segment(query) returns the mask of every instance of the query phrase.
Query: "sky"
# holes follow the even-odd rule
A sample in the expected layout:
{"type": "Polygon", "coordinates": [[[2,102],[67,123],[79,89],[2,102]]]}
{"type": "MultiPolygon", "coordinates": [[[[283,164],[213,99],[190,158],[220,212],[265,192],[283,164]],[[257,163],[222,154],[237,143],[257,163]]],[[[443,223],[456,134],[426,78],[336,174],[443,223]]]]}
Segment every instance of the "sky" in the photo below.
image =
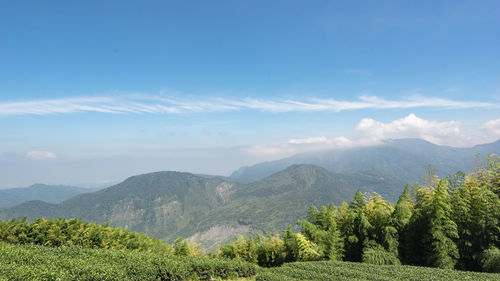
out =
{"type": "Polygon", "coordinates": [[[104,186],[137,174],[163,170],[226,175],[242,166],[281,158],[310,150],[342,148],[376,144],[386,139],[421,138],[440,145],[467,147],[495,141],[500,137],[500,1],[146,1],[21,1],[1,0],[0,5],[0,188],[26,186],[36,182],[85,186],[104,186]]]}

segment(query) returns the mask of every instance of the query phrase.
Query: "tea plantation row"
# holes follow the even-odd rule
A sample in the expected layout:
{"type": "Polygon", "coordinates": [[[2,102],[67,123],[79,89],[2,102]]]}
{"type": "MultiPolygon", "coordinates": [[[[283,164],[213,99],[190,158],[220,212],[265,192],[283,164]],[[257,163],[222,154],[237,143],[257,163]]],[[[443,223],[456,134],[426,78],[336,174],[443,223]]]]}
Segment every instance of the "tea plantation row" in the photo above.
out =
{"type": "Polygon", "coordinates": [[[15,245],[0,243],[0,280],[208,280],[214,277],[222,279],[255,276],[257,268],[255,265],[239,261],[234,261],[202,258],[171,256],[142,252],[102,249],[87,249],[64,247],[52,248],[35,245],[15,245]]]}
{"type": "Polygon", "coordinates": [[[384,266],[359,263],[323,261],[288,263],[276,268],[259,268],[252,264],[235,260],[223,260],[219,259],[171,256],[145,252],[137,252],[128,250],[88,249],[65,247],[54,248],[35,245],[16,245],[0,243],[0,280],[157,280],[208,280],[212,278],[223,279],[232,279],[264,281],[301,280],[470,280],[478,281],[487,280],[500,280],[500,274],[468,272],[409,266],[384,266]]]}
{"type": "Polygon", "coordinates": [[[394,280],[436,281],[441,280],[445,281],[454,280],[472,280],[476,281],[491,280],[500,280],[500,274],[471,272],[423,267],[386,265],[376,265],[361,263],[324,261],[319,261],[315,262],[304,262],[288,263],[276,268],[261,269],[258,276],[256,277],[256,281],[277,281],[288,280],[292,281],[307,280],[352,280],[354,281],[367,280],[379,281],[394,280]]]}

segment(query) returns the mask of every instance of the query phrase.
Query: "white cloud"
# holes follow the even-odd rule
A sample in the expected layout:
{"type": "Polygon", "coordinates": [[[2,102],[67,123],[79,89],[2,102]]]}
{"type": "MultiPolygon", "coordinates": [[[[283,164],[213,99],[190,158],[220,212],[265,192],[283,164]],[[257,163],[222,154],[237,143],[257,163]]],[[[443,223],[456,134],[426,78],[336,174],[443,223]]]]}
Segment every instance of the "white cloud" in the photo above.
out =
{"type": "Polygon", "coordinates": [[[33,150],[35,151],[30,151],[26,153],[26,157],[32,159],[37,159],[35,160],[44,159],[53,159],[57,158],[57,155],[55,153],[46,151],[39,151],[33,150]]]}
{"type": "Polygon", "coordinates": [[[493,141],[499,139],[500,137],[500,119],[494,119],[496,120],[491,120],[486,122],[481,128],[484,134],[485,135],[486,135],[488,139],[493,141]]]}
{"type": "Polygon", "coordinates": [[[426,107],[431,108],[456,109],[473,108],[498,108],[500,105],[488,102],[464,101],[457,101],[425,96],[413,96],[398,100],[389,100],[374,96],[361,96],[354,100],[318,99],[305,100],[289,99],[258,99],[249,97],[245,98],[208,98],[192,96],[185,98],[170,98],[163,95],[152,95],[137,94],[119,97],[86,97],[28,101],[0,103],[0,115],[15,115],[32,114],[36,115],[55,114],[64,114],[82,112],[96,112],[112,114],[126,113],[175,114],[194,112],[220,112],[250,110],[279,113],[284,112],[311,112],[330,111],[337,112],[349,110],[370,109],[405,109],[426,107]]]}
{"type": "Polygon", "coordinates": [[[369,118],[363,118],[355,127],[353,132],[356,137],[349,138],[344,136],[329,138],[324,136],[293,139],[283,143],[248,147],[244,150],[250,154],[262,157],[266,157],[270,160],[288,156],[299,153],[317,150],[343,148],[366,146],[379,144],[388,139],[417,138],[423,139],[435,144],[458,147],[471,146],[478,144],[492,142],[500,138],[500,119],[492,120],[488,121],[480,128],[472,134],[467,134],[462,131],[462,123],[453,120],[441,122],[426,120],[418,117],[414,114],[409,114],[408,116],[386,123],[369,118]]]}
{"type": "Polygon", "coordinates": [[[462,123],[455,121],[448,121],[444,122],[430,121],[420,118],[413,114],[409,114],[408,116],[388,123],[384,123],[370,118],[363,118],[356,127],[356,130],[361,133],[362,136],[370,138],[373,140],[378,140],[402,138],[421,138],[436,144],[456,146],[465,146],[470,144],[471,138],[463,134],[460,128],[462,123]]]}

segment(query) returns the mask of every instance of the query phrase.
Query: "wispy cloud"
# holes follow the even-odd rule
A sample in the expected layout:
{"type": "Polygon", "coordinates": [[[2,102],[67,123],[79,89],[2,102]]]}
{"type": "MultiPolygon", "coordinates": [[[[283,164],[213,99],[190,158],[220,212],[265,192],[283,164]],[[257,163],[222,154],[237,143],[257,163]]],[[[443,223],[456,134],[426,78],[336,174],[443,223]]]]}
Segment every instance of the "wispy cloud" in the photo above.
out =
{"type": "Polygon", "coordinates": [[[217,112],[252,110],[277,113],[284,112],[311,112],[330,111],[337,112],[349,110],[372,109],[405,109],[426,107],[431,108],[454,109],[477,108],[499,108],[499,104],[488,102],[451,100],[434,97],[418,96],[418,95],[396,100],[391,100],[373,96],[361,96],[353,100],[319,99],[300,100],[296,99],[272,99],[247,97],[243,98],[205,98],[200,96],[187,98],[172,98],[162,95],[130,95],[118,97],[84,97],[25,101],[0,103],[0,115],[30,115],[63,114],[85,112],[95,112],[111,114],[129,113],[138,114],[142,113],[159,114],[171,114],[217,112]]]}

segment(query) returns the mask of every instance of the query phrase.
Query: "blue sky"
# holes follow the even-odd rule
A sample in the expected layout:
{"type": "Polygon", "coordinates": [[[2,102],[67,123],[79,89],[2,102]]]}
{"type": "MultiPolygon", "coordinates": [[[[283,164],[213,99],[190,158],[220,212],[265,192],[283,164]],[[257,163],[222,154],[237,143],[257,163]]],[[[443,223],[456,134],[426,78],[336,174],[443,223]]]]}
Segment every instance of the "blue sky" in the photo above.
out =
{"type": "Polygon", "coordinates": [[[420,137],[441,145],[468,146],[500,139],[500,3],[496,1],[1,1],[0,9],[0,164],[5,167],[0,174],[0,188],[30,184],[36,182],[89,185],[116,181],[137,173],[161,170],[179,170],[204,173],[227,174],[241,166],[311,150],[374,144],[388,138],[420,137]]]}

